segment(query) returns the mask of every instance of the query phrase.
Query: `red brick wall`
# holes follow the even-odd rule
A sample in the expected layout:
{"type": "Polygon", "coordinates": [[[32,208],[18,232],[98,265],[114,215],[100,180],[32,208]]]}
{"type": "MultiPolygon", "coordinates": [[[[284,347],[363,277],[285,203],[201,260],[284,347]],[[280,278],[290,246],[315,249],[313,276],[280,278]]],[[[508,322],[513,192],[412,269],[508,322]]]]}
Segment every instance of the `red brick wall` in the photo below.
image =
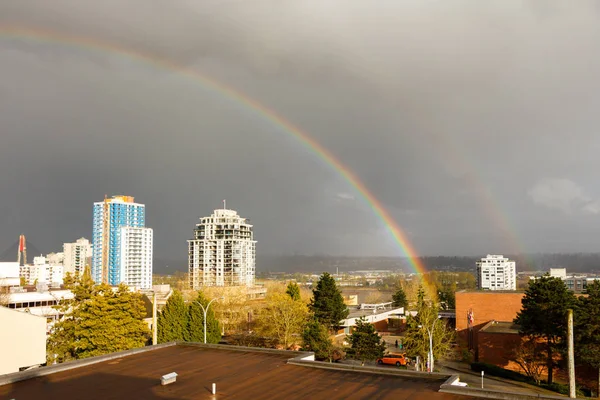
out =
{"type": "Polygon", "coordinates": [[[512,361],[509,361],[510,356],[514,350],[520,346],[522,340],[520,335],[507,333],[486,333],[485,331],[481,331],[476,335],[478,336],[477,340],[478,356],[480,362],[492,364],[508,369],[509,369],[521,372],[518,365],[512,361]]]}
{"type": "Polygon", "coordinates": [[[522,306],[521,301],[525,293],[515,292],[497,292],[483,291],[481,292],[456,292],[456,329],[460,332],[467,329],[467,313],[469,309],[473,309],[474,319],[474,329],[477,331],[487,323],[492,320],[507,322],[513,321],[522,306]]]}
{"type": "Polygon", "coordinates": [[[388,331],[388,320],[386,319],[381,321],[376,322],[373,324],[375,327],[376,331],[380,332],[384,332],[388,331]]]}

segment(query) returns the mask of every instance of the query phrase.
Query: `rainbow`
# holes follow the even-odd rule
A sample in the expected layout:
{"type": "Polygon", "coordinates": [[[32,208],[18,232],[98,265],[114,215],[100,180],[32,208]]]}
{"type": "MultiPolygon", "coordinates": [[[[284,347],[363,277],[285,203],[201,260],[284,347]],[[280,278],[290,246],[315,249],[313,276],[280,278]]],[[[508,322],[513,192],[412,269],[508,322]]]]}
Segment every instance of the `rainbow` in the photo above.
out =
{"type": "Polygon", "coordinates": [[[43,31],[35,29],[11,26],[0,26],[0,38],[15,39],[58,44],[87,50],[91,50],[115,54],[124,57],[184,76],[200,84],[203,88],[230,99],[261,117],[294,138],[333,169],[351,185],[373,212],[383,223],[395,242],[409,260],[410,266],[415,272],[420,274],[426,272],[425,267],[419,258],[416,250],[398,224],[381,203],[356,175],[327,149],[305,132],[272,109],[247,95],[226,84],[193,69],[176,64],[170,60],[87,37],[73,36],[51,31],[43,31]]]}

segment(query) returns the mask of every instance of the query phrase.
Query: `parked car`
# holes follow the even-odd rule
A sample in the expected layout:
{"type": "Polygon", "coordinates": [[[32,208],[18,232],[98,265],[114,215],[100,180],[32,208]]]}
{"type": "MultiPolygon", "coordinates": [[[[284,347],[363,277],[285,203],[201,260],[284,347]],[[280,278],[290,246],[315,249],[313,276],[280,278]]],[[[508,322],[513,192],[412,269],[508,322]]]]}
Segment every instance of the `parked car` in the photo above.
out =
{"type": "Polygon", "coordinates": [[[399,367],[400,366],[406,366],[408,362],[408,360],[405,356],[405,354],[388,354],[386,355],[385,355],[381,358],[377,359],[377,363],[381,365],[382,364],[395,365],[399,367]]]}

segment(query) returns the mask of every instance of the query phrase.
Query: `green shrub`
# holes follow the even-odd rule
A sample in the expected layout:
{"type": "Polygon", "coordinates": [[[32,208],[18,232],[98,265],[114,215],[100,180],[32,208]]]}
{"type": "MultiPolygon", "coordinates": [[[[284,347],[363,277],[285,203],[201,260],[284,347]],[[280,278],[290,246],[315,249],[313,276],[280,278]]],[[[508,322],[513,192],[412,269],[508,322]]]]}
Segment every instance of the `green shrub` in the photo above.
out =
{"type": "MultiPolygon", "coordinates": [[[[536,385],[536,382],[532,379],[520,373],[502,368],[495,365],[479,362],[473,362],[471,365],[471,370],[478,372],[484,371],[485,374],[498,377],[526,383],[565,395],[569,395],[569,384],[562,384],[554,382],[551,384],[543,383],[536,385]]],[[[577,387],[576,394],[580,397],[590,397],[591,393],[587,388],[577,387]]]]}

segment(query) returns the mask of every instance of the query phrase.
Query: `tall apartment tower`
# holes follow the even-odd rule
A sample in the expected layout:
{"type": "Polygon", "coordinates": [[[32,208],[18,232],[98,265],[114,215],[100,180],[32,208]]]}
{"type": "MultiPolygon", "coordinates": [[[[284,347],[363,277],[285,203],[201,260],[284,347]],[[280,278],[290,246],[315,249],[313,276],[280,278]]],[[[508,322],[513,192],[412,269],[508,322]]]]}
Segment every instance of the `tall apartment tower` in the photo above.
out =
{"type": "Polygon", "coordinates": [[[88,239],[81,238],[73,243],[63,243],[64,263],[64,272],[74,274],[82,274],[87,264],[87,259],[92,256],[92,248],[88,239]]]}
{"type": "Polygon", "coordinates": [[[121,250],[121,282],[125,282],[127,285],[135,287],[139,289],[152,289],[152,269],[153,247],[153,230],[150,228],[122,227],[120,240],[121,250]]]}
{"type": "Polygon", "coordinates": [[[217,209],[208,217],[201,218],[194,231],[194,239],[188,240],[190,285],[194,290],[198,290],[203,286],[253,286],[255,278],[255,242],[253,238],[252,226],[247,219],[241,218],[235,211],[226,209],[217,209]]]}
{"type": "Polygon", "coordinates": [[[516,290],[516,267],[515,262],[508,259],[500,255],[487,255],[487,257],[476,262],[477,270],[477,285],[479,290],[516,290]]]}
{"type": "Polygon", "coordinates": [[[145,205],[134,202],[134,198],[130,196],[114,196],[110,198],[105,198],[103,202],[94,202],[93,215],[92,260],[91,276],[96,283],[106,283],[110,285],[116,285],[123,283],[133,286],[140,282],[150,282],[147,288],[151,288],[151,282],[152,266],[147,266],[147,260],[152,258],[152,234],[150,228],[145,228],[145,205]],[[142,236],[132,234],[127,228],[136,228],[145,232],[142,236]],[[146,275],[138,279],[137,272],[146,275]],[[133,281],[128,280],[131,275],[133,281]]]}

